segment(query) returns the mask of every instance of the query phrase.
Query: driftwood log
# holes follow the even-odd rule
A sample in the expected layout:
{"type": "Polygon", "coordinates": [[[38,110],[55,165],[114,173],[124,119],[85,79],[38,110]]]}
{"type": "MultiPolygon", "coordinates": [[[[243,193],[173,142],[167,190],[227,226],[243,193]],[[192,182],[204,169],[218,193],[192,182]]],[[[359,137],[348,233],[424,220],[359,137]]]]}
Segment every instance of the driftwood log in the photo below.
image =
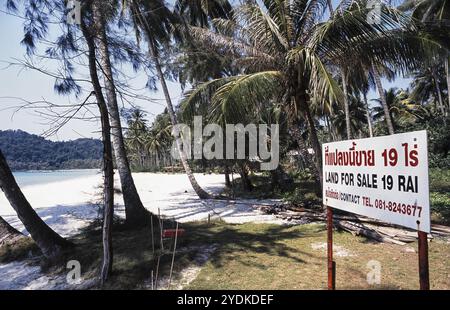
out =
{"type": "MultiPolygon", "coordinates": [[[[335,227],[349,232],[355,235],[360,235],[381,242],[386,242],[401,245],[417,240],[417,232],[396,225],[357,215],[350,214],[346,215],[340,214],[333,215],[333,223],[335,227]]],[[[326,214],[322,212],[281,204],[283,205],[269,205],[260,206],[259,209],[264,212],[269,214],[273,214],[278,217],[289,221],[302,223],[320,221],[326,221],[326,214]]],[[[431,232],[428,236],[429,239],[433,239],[433,235],[437,235],[450,239],[450,227],[432,224],[431,232]]]]}

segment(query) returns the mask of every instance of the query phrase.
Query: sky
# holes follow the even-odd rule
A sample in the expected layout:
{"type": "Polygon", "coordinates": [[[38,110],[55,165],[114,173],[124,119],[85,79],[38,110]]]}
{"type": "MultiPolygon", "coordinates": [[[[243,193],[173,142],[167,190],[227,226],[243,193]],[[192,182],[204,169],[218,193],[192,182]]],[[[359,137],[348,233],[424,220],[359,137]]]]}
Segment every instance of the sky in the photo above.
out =
{"type": "MultiPolygon", "coordinates": [[[[62,96],[55,93],[53,89],[55,79],[40,72],[17,65],[11,65],[27,58],[24,46],[19,43],[23,37],[23,26],[20,18],[0,12],[0,42],[4,42],[0,48],[0,130],[19,129],[35,134],[42,135],[52,128],[53,123],[42,114],[49,112],[38,103],[31,105],[26,109],[18,109],[25,101],[32,102],[45,100],[58,105],[63,105],[81,103],[86,97],[85,92],[78,98],[71,96],[62,96]]],[[[132,103],[147,111],[147,118],[150,123],[156,115],[163,112],[165,107],[165,101],[162,91],[151,91],[145,88],[147,78],[144,72],[134,74],[129,67],[121,68],[129,75],[133,77],[127,81],[134,88],[138,89],[137,93],[152,98],[151,102],[146,100],[136,100],[132,103]]],[[[100,123],[91,119],[87,121],[79,120],[72,120],[63,127],[55,134],[46,138],[56,141],[63,141],[86,137],[99,138],[101,135],[99,131],[100,123]]],[[[182,96],[180,84],[168,81],[169,88],[173,102],[177,103],[182,96]]],[[[56,71],[57,65],[54,61],[48,60],[35,65],[39,67],[51,71],[56,71]]],[[[80,75],[87,77],[86,68],[80,67],[76,69],[80,75]]],[[[120,107],[130,107],[130,105],[120,103],[120,107]]],[[[50,35],[58,30],[50,28],[50,35]]],[[[96,106],[90,109],[96,114],[96,106]]],[[[86,113],[88,117],[92,114],[86,113]]]]}
{"type": "MultiPolygon", "coordinates": [[[[0,49],[0,130],[19,129],[35,134],[41,135],[47,132],[55,124],[44,115],[49,111],[41,108],[42,104],[34,104],[25,109],[17,109],[27,101],[31,102],[40,101],[48,101],[58,105],[63,105],[81,103],[84,99],[83,94],[78,98],[56,95],[53,90],[54,78],[30,69],[25,69],[21,66],[10,65],[26,58],[25,48],[20,43],[23,37],[23,26],[20,18],[0,12],[0,42],[4,42],[0,49]]],[[[147,78],[143,72],[134,74],[130,68],[122,68],[127,74],[132,76],[127,83],[138,90],[140,94],[151,98],[151,100],[137,100],[132,103],[147,111],[147,118],[150,123],[156,115],[163,112],[165,105],[164,96],[161,90],[155,92],[144,88],[147,78]]],[[[56,133],[46,138],[57,141],[71,140],[84,137],[100,138],[100,123],[91,119],[87,120],[73,120],[66,124],[56,133]]],[[[179,83],[168,81],[169,88],[173,102],[177,104],[182,95],[179,83]]],[[[391,83],[384,80],[383,85],[386,90],[390,87],[405,88],[409,85],[409,80],[399,78],[391,83]]],[[[41,62],[37,66],[54,72],[57,67],[54,61],[49,60],[41,62]]],[[[378,97],[375,91],[370,91],[369,99],[378,97]]],[[[78,68],[80,75],[86,74],[85,68],[78,68]]],[[[57,29],[51,29],[50,34],[57,33],[57,29]]],[[[86,117],[93,115],[84,110],[86,117]]],[[[91,110],[96,114],[94,106],[91,110]]],[[[129,107],[126,103],[121,106],[129,107]]]]}

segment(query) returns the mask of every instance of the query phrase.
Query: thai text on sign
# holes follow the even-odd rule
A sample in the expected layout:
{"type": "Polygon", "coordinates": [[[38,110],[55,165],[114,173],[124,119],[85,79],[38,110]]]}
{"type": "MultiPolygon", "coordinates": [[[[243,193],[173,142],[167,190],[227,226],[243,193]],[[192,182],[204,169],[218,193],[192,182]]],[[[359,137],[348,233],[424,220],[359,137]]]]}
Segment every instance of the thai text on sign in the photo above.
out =
{"type": "Polygon", "coordinates": [[[387,222],[430,233],[429,190],[427,140],[426,131],[412,132],[380,137],[327,143],[322,145],[323,175],[323,200],[325,205],[335,208],[381,220],[387,222]]]}

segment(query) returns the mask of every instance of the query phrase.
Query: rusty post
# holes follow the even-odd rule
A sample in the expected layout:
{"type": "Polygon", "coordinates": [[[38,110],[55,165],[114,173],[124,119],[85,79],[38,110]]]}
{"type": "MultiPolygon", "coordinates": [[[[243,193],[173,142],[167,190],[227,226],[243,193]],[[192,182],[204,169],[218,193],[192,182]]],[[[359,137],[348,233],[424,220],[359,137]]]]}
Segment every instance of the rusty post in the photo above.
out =
{"type": "Polygon", "coordinates": [[[327,262],[328,268],[328,289],[330,290],[334,290],[335,288],[335,263],[333,260],[333,238],[332,234],[333,224],[333,212],[331,207],[327,207],[327,248],[328,264],[327,262]]]}
{"type": "Polygon", "coordinates": [[[420,290],[430,290],[429,275],[428,251],[428,246],[427,233],[420,231],[418,231],[418,240],[419,270],[420,290]]]}

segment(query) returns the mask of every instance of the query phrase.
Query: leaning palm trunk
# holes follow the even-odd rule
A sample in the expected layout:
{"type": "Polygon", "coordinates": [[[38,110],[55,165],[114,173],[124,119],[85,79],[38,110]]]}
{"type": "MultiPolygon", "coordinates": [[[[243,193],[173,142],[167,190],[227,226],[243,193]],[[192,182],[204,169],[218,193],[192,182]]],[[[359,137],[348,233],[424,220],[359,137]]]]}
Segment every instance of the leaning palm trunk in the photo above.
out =
{"type": "Polygon", "coordinates": [[[317,133],[317,131],[308,105],[307,108],[305,112],[305,117],[307,120],[308,127],[310,136],[310,142],[315,154],[315,162],[319,177],[320,184],[321,188],[323,184],[322,163],[322,152],[321,145],[318,138],[317,133]]]}
{"type": "Polygon", "coordinates": [[[443,101],[440,87],[439,86],[439,80],[436,75],[437,74],[433,73],[433,77],[435,84],[435,90],[438,102],[438,105],[441,112],[444,117],[445,115],[445,110],[443,101]]]}
{"type": "Polygon", "coordinates": [[[445,59],[445,67],[446,75],[447,87],[448,101],[448,110],[450,110],[450,74],[449,69],[450,53],[445,59]]]}
{"type": "MultiPolygon", "coordinates": [[[[150,57],[151,57],[156,69],[158,77],[160,81],[166,101],[168,113],[170,117],[172,124],[175,128],[178,123],[165,79],[159,59],[157,55],[157,50],[155,40],[147,23],[144,17],[135,3],[133,1],[133,6],[136,13],[141,23],[144,27],[148,45],[150,57]]],[[[202,189],[196,180],[194,175],[189,165],[187,157],[185,153],[182,148],[182,140],[179,136],[175,138],[180,157],[180,160],[191,184],[194,190],[200,199],[207,199],[211,197],[207,192],[202,189]]]]}
{"type": "Polygon", "coordinates": [[[305,119],[307,125],[309,136],[310,143],[312,148],[314,152],[315,161],[314,161],[316,169],[319,179],[321,188],[323,183],[322,166],[322,152],[321,145],[318,138],[314,120],[311,113],[308,97],[305,90],[297,89],[296,98],[295,96],[296,103],[300,108],[303,114],[303,118],[305,119]]]}
{"type": "Polygon", "coordinates": [[[344,98],[344,108],[346,124],[346,130],[347,138],[349,141],[352,137],[351,130],[350,113],[348,97],[347,77],[347,75],[345,69],[341,69],[342,84],[343,88],[344,98]]]}
{"type": "Polygon", "coordinates": [[[9,202],[17,214],[23,224],[44,255],[49,258],[55,258],[61,256],[64,249],[71,244],[50,228],[38,215],[31,206],[23,194],[16,181],[9,167],[3,154],[0,149],[0,186],[9,202]]]}
{"type": "Polygon", "coordinates": [[[88,46],[89,70],[92,83],[97,101],[101,120],[103,147],[103,161],[104,179],[103,188],[104,210],[102,235],[103,251],[103,258],[101,270],[101,285],[105,283],[112,271],[113,258],[112,235],[112,230],[114,206],[114,181],[113,160],[109,118],[106,101],[103,95],[97,71],[96,56],[96,51],[94,37],[82,22],[81,27],[88,46]]]}
{"type": "Polygon", "coordinates": [[[93,1],[94,22],[97,34],[97,39],[100,57],[101,68],[105,78],[105,87],[113,144],[116,161],[121,183],[123,197],[125,206],[126,220],[127,224],[131,226],[139,226],[145,224],[147,221],[149,213],[145,208],[142,203],[138,193],[132,176],[130,167],[126,152],[118,107],[116,92],[110,59],[110,55],[106,33],[104,16],[103,15],[100,0],[93,1]]]}
{"type": "Polygon", "coordinates": [[[229,188],[231,187],[230,174],[230,168],[228,164],[225,164],[224,170],[225,176],[225,186],[229,188]]]}
{"type": "Polygon", "coordinates": [[[10,244],[15,242],[23,238],[27,238],[13,227],[0,216],[0,246],[10,244]]]}
{"type": "Polygon", "coordinates": [[[389,134],[391,134],[391,135],[395,133],[393,124],[388,105],[387,104],[386,99],[379,72],[375,65],[372,65],[372,70],[377,89],[380,97],[380,99],[383,109],[388,130],[389,134]]]}
{"type": "Polygon", "coordinates": [[[301,156],[303,159],[304,163],[308,166],[313,168],[314,169],[316,168],[314,164],[311,161],[310,155],[309,155],[305,140],[304,139],[301,134],[300,130],[297,125],[298,124],[290,124],[291,129],[290,131],[298,146],[298,151],[301,156]]]}
{"type": "Polygon", "coordinates": [[[369,134],[370,137],[373,137],[373,130],[372,121],[371,117],[366,93],[363,93],[363,97],[365,106],[367,121],[368,122],[369,134]]]}

